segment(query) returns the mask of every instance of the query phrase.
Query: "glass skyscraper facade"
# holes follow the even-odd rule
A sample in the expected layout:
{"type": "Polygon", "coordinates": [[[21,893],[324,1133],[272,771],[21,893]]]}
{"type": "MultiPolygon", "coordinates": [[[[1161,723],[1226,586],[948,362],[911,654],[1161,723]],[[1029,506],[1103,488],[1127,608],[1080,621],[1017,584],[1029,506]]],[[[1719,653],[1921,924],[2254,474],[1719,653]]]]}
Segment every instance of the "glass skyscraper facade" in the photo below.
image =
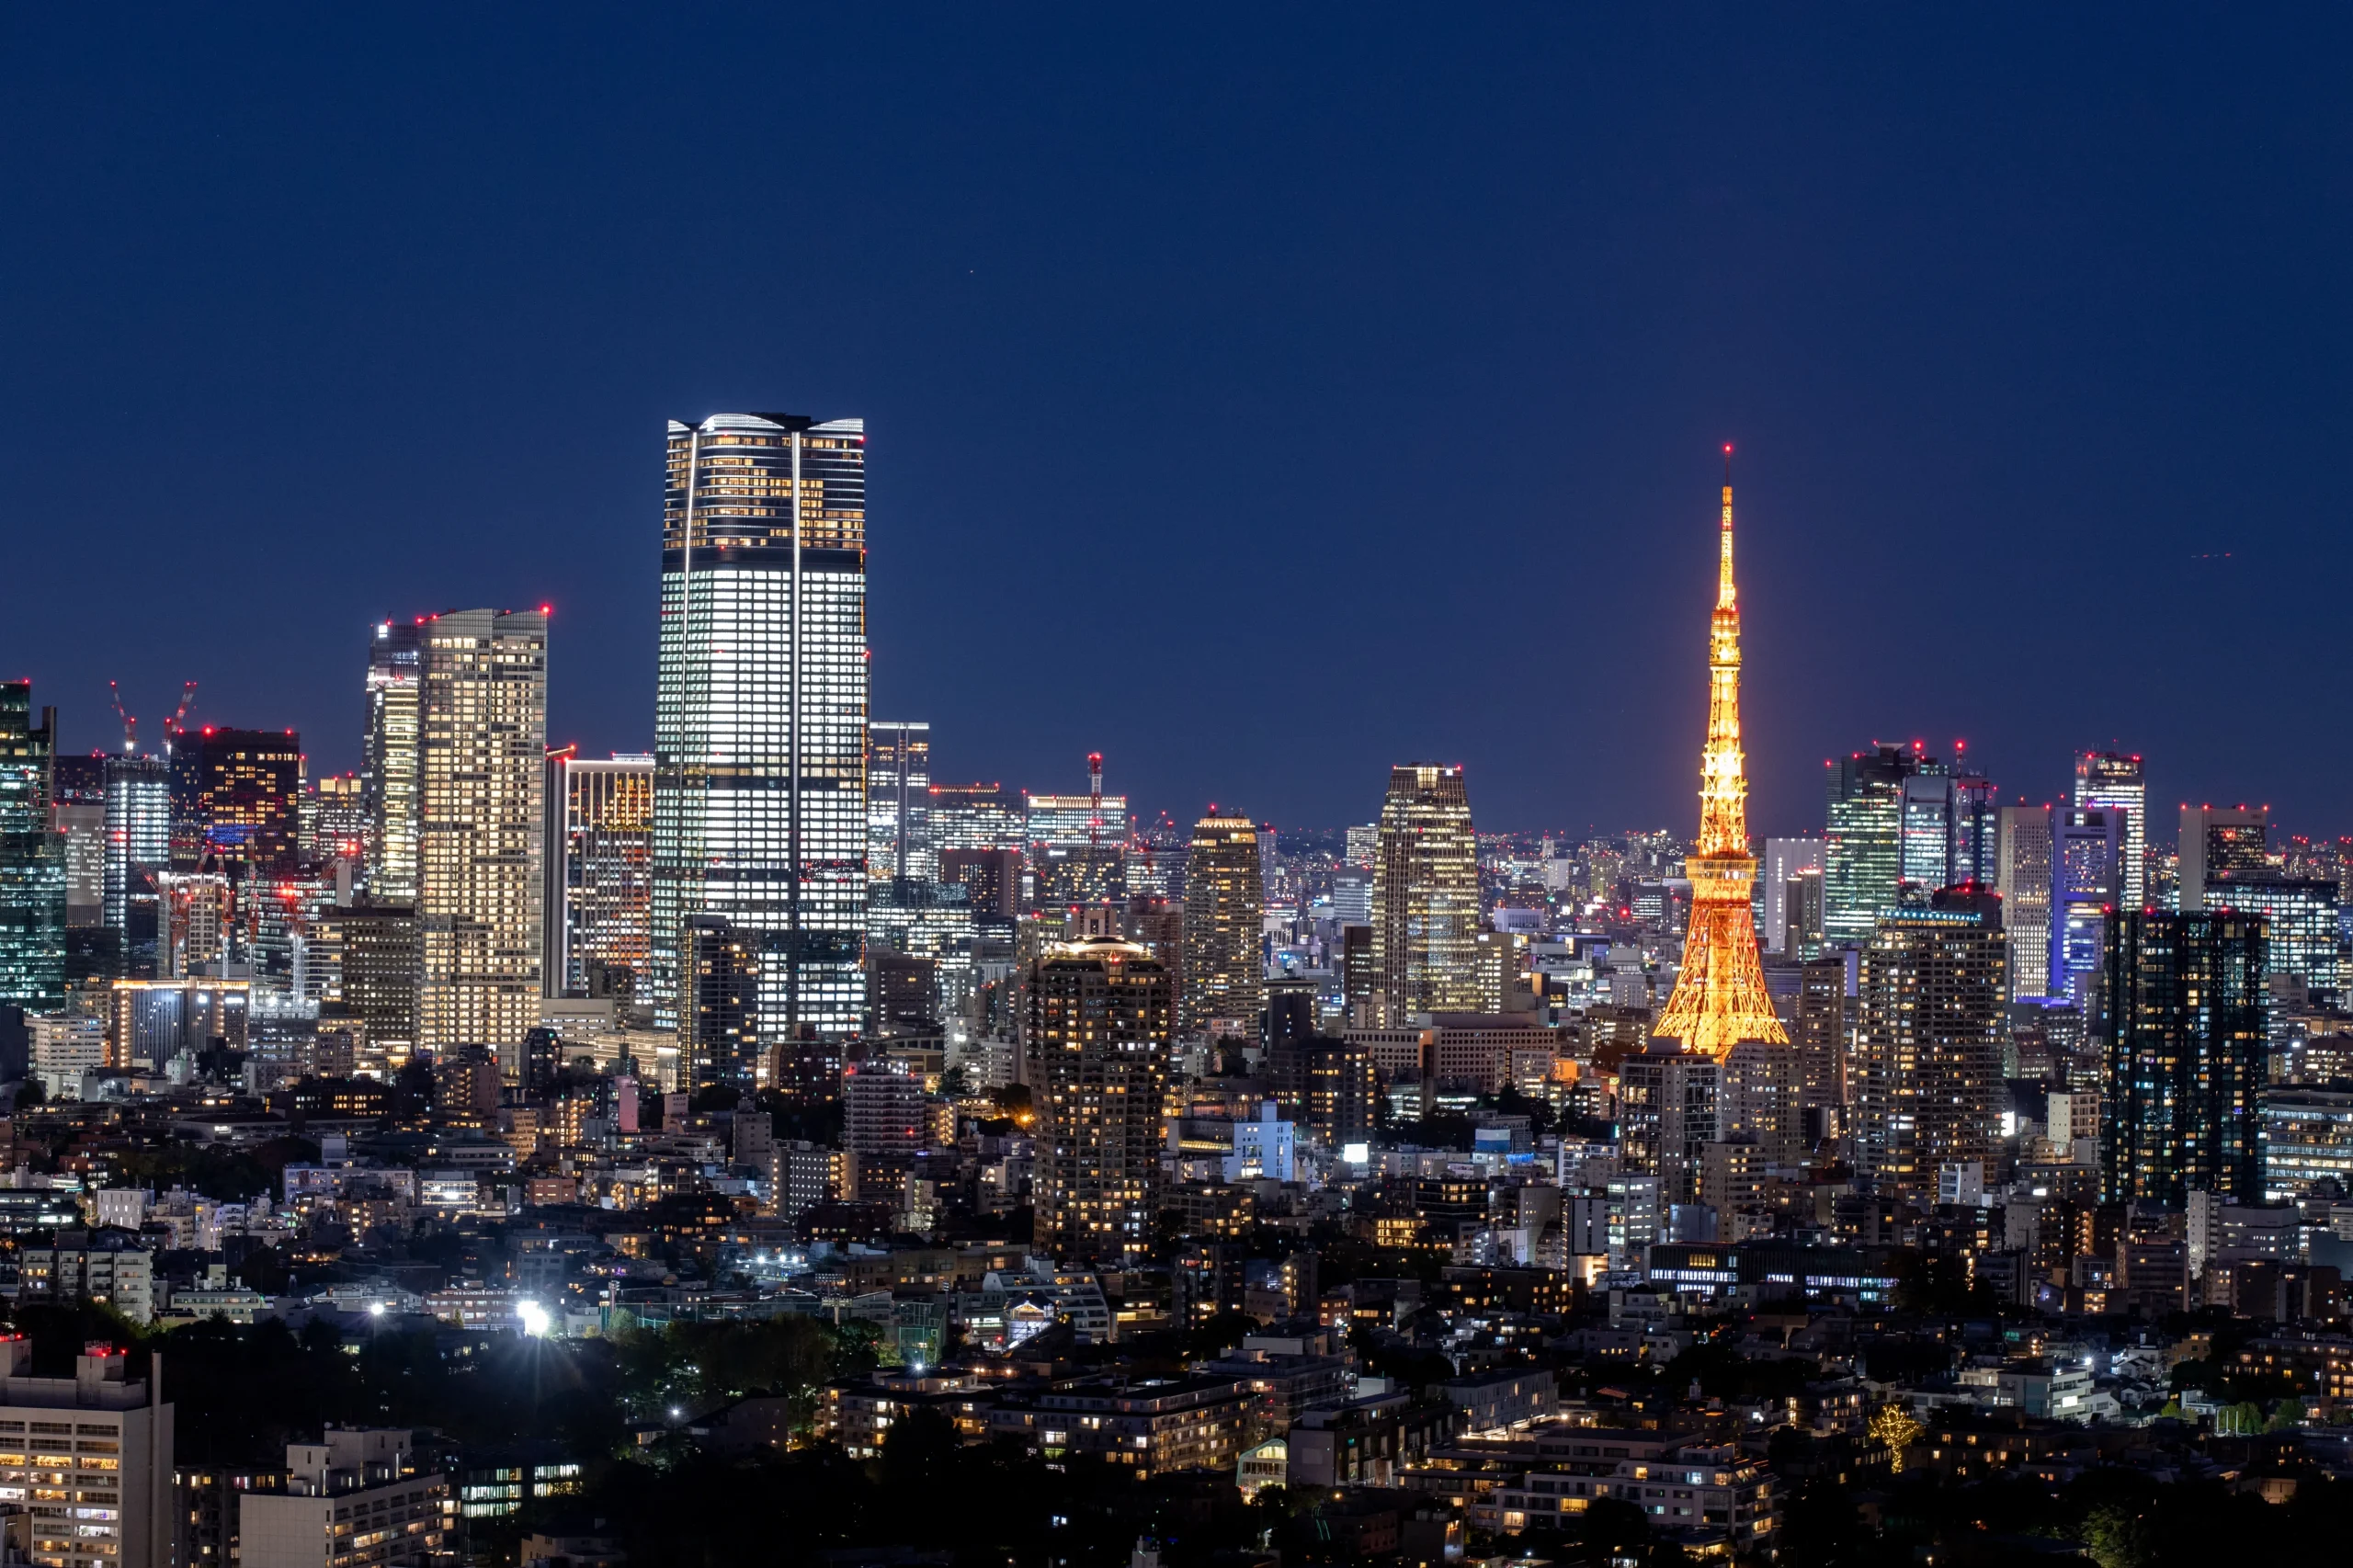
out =
{"type": "Polygon", "coordinates": [[[62,844],[51,823],[56,724],[54,709],[33,709],[30,681],[0,681],[0,1000],[33,1011],[52,1011],[64,1006],[67,867],[62,844]]]}
{"type": "Polygon", "coordinates": [[[2003,924],[2009,950],[2008,978],[2011,1001],[2041,997],[2049,992],[2052,879],[2052,811],[2048,805],[2000,807],[1994,884],[2002,898],[2003,924]]]}
{"type": "Polygon", "coordinates": [[[2124,906],[2138,909],[2146,902],[2146,785],[2141,756],[2102,752],[2081,752],[2075,757],[2074,804],[2078,808],[2094,808],[2121,813],[2120,827],[2121,862],[2119,882],[2124,906]]]}
{"type": "Polygon", "coordinates": [[[1824,925],[1829,942],[1859,946],[1871,939],[1881,910],[1895,905],[1902,874],[1904,781],[1918,771],[1916,760],[1900,747],[1881,744],[1871,753],[1855,753],[1846,759],[1825,764],[1826,823],[1824,855],[1824,925]]]}
{"type": "Polygon", "coordinates": [[[2113,912],[2120,906],[2122,849],[2122,813],[2097,809],[2062,808],[2053,812],[2050,914],[2051,952],[2045,995],[2082,1004],[2100,974],[2106,930],[2113,912]]]}
{"type": "Polygon", "coordinates": [[[2107,933],[2107,1100],[2101,1123],[2104,1197],[2110,1203],[2146,1199],[2178,1207],[2191,1189],[2253,1203],[2264,1195],[2258,1102],[2267,1074],[2266,989],[2267,943],[2260,918],[2241,915],[2126,911],[2107,933]]]}
{"type": "Polygon", "coordinates": [[[867,802],[869,833],[868,866],[870,880],[881,883],[895,878],[938,881],[938,858],[930,829],[929,724],[922,722],[870,721],[868,725],[867,802]]]}
{"type": "Polygon", "coordinates": [[[376,626],[372,638],[367,683],[364,786],[369,825],[366,882],[369,892],[381,903],[413,906],[417,896],[420,704],[422,698],[422,618],[408,626],[388,620],[376,626]]]}
{"type": "MultiPolygon", "coordinates": [[[[673,421],[667,429],[651,890],[650,990],[658,1027],[679,1028],[688,920],[715,915],[759,951],[759,1038],[776,1050],[852,1037],[861,1029],[866,1000],[862,959],[868,891],[865,437],[862,420],[722,413],[693,426],[673,421]]],[[[689,1063],[699,1079],[739,1075],[714,1059],[689,1063]]]]}

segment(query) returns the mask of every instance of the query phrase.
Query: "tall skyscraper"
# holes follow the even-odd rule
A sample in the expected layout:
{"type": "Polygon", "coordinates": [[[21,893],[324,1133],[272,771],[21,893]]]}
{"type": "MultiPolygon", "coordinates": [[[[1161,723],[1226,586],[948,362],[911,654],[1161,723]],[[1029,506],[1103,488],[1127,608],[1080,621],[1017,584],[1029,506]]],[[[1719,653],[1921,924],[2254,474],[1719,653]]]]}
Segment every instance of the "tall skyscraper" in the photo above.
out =
{"type": "Polygon", "coordinates": [[[2243,874],[2206,885],[2203,899],[2205,910],[2261,916],[2265,923],[2268,974],[2293,976],[2311,991],[2335,994],[2340,986],[2339,883],[2328,880],[2290,877],[2267,869],[2267,874],[2243,874]]]}
{"type": "Polygon", "coordinates": [[[369,828],[366,885],[371,895],[388,904],[413,905],[417,898],[422,679],[422,618],[405,625],[387,620],[374,628],[369,652],[363,778],[369,828]]]}
{"type": "Polygon", "coordinates": [[[1733,572],[1733,492],[1728,473],[1722,494],[1718,595],[1711,619],[1710,705],[1701,769],[1699,833],[1685,866],[1693,889],[1682,966],[1672,996],[1654,1033],[1680,1040],[1686,1048],[1722,1061],[1743,1040],[1786,1047],[1789,1039],[1765,989],[1751,906],[1756,863],[1746,835],[1745,764],[1739,716],[1740,626],[1733,572]]]}
{"type": "Polygon", "coordinates": [[[1768,838],[1758,869],[1764,903],[1763,930],[1765,950],[1778,954],[1793,950],[1789,939],[1788,884],[1802,869],[1821,870],[1824,843],[1819,838],[1768,838]]]}
{"type": "Polygon", "coordinates": [[[104,923],[118,933],[123,977],[152,980],[164,972],[159,947],[161,907],[154,875],[169,868],[171,809],[168,764],[159,757],[121,756],[107,759],[107,838],[102,896],[104,923]]]}
{"type": "Polygon", "coordinates": [[[305,863],[324,867],[348,861],[354,868],[363,887],[373,818],[367,803],[367,780],[358,774],[329,775],[312,781],[303,798],[299,858],[305,863]]]}
{"type": "Polygon", "coordinates": [[[2002,1026],[2007,995],[2006,950],[1995,894],[1959,892],[1936,896],[1930,907],[1889,911],[1860,956],[1858,1027],[1852,1062],[1859,1165],[1881,1190],[1932,1199],[1942,1165],[1993,1160],[2001,1142],[2002,1026]]]}
{"type": "Polygon", "coordinates": [[[548,632],[544,611],[447,611],[424,625],[419,756],[419,888],[416,910],[423,935],[424,981],[420,1001],[419,1044],[436,1052],[465,1044],[518,1047],[538,1022],[543,949],[543,836],[548,632]]]}
{"type": "Polygon", "coordinates": [[[1676,1204],[1695,1202],[1703,1149],[1719,1139],[1723,1066],[1715,1057],[1661,1036],[1621,1060],[1619,1079],[1620,1158],[1629,1171],[1657,1177],[1663,1200],[1676,1204]]]}
{"type": "Polygon", "coordinates": [[[2052,847],[2051,807],[2018,805],[2000,808],[1995,885],[2003,901],[2003,924],[2009,952],[2009,981],[2011,1000],[2040,998],[2049,994],[2052,941],[2052,847]]]}
{"type": "Polygon", "coordinates": [[[1999,837],[1998,798],[1993,781],[1977,772],[1957,767],[1954,777],[1948,885],[1980,884],[1990,887],[1996,881],[1999,837]]]}
{"type": "Polygon", "coordinates": [[[1034,1195],[1036,1247],[1057,1259],[1109,1259],[1151,1249],[1159,1190],[1163,1108],[1170,1061],[1173,999],[1166,969],[1141,945],[1108,937],[1048,945],[1029,969],[1025,1034],[1029,1077],[1038,1109],[1034,1195]]]}
{"type": "MultiPolygon", "coordinates": [[[[820,422],[792,415],[723,414],[668,426],[655,766],[652,910],[652,996],[657,1025],[678,1028],[684,998],[685,937],[690,916],[717,915],[760,949],[760,1035],[771,1048],[796,1052],[816,1040],[828,1062],[862,1026],[867,1005],[863,949],[868,890],[865,440],[862,419],[820,422]]],[[[689,1064],[699,1081],[720,1072],[714,1061],[689,1064]]]]}
{"type": "Polygon", "coordinates": [[[55,708],[33,709],[30,681],[0,681],[0,1001],[33,1011],[55,1011],[65,1003],[66,867],[63,846],[51,823],[57,726],[55,708]]]}
{"type": "Polygon", "coordinates": [[[192,870],[206,863],[250,869],[278,868],[297,859],[304,761],[297,733],[208,727],[178,735],[171,753],[173,811],[172,856],[175,866],[192,870]]]}
{"type": "Polygon", "coordinates": [[[543,984],[551,996],[636,995],[650,963],[650,881],[654,764],[652,755],[617,755],[606,759],[583,758],[569,745],[549,753],[546,765],[546,823],[543,984]]]}
{"type": "Polygon", "coordinates": [[[2106,1079],[2102,1140],[2104,1197],[2112,1203],[2146,1199],[2179,1207],[2192,1189],[2253,1204],[2264,1199],[2257,1099],[2266,1079],[2266,941],[2260,919],[2240,915],[2127,911],[2107,932],[2106,1079]]]}
{"type": "Polygon", "coordinates": [[[1881,744],[1871,753],[1853,753],[1848,758],[1825,764],[1826,821],[1824,858],[1824,929],[1830,942],[1860,945],[1871,938],[1880,911],[1895,904],[1902,867],[1902,834],[1904,780],[1918,771],[1917,758],[1900,747],[1881,744]]]}
{"type": "Polygon", "coordinates": [[[1393,767],[1380,818],[1374,883],[1371,960],[1380,984],[1385,1023],[1400,1028],[1412,1014],[1476,1010],[1480,997],[1474,940],[1482,926],[1475,839],[1461,767],[1420,764],[1393,767]]]}
{"type": "Polygon", "coordinates": [[[895,878],[938,881],[938,852],[930,832],[929,723],[922,722],[870,721],[867,727],[868,868],[870,881],[887,881],[895,878]]]}
{"type": "Polygon", "coordinates": [[[1183,915],[1183,985],[1179,1027],[1188,1037],[1199,1036],[1217,1019],[1236,1019],[1253,1038],[1265,995],[1261,942],[1263,925],[1263,877],[1257,830],[1247,816],[1211,813],[1195,824],[1188,861],[1183,915]]]}
{"type": "Polygon", "coordinates": [[[2106,926],[2121,902],[2122,814],[2097,808],[2063,808],[2054,812],[2052,852],[2051,950],[2046,995],[2080,1004],[2086,1002],[2100,978],[2106,926]]]}
{"type": "Polygon", "coordinates": [[[2240,877],[2263,874],[2270,869],[2268,853],[2268,807],[2247,808],[2184,807],[2180,811],[2179,865],[2179,908],[2184,914],[2202,912],[2212,884],[2240,877]]]}
{"type": "Polygon", "coordinates": [[[2121,862],[2119,884],[2123,905],[2138,910],[2146,901],[2146,787],[2142,756],[2086,750],[2076,754],[2074,802],[2077,808],[2096,808],[2122,814],[2120,825],[2121,862]]]}

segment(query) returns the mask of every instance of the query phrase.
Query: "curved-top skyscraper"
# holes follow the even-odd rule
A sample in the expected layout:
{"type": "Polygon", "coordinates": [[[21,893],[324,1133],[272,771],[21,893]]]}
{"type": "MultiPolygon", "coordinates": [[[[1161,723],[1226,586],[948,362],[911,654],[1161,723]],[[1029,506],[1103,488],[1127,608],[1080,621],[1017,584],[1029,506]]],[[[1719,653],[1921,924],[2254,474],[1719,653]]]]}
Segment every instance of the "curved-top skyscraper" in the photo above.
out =
{"type": "Polygon", "coordinates": [[[1751,891],[1756,864],[1748,846],[1745,808],[1745,784],[1739,713],[1739,619],[1733,574],[1733,516],[1727,447],[1727,472],[1722,498],[1719,593],[1711,621],[1710,712],[1702,764],[1700,824],[1697,845],[1686,863],[1693,897],[1682,965],[1675,992],[1653,1033],[1680,1040],[1688,1049],[1722,1060],[1742,1040],[1787,1045],[1788,1034],[1775,1014],[1764,983],[1753,921],[1751,891]]]}
{"type": "Polygon", "coordinates": [[[867,898],[864,422],[775,414],[719,414],[693,426],[672,421],[667,432],[650,912],[651,992],[658,1025],[676,1028],[696,1081],[756,1082],[764,1058],[779,1048],[778,1087],[831,1096],[841,1041],[860,1030],[864,1014],[863,939],[867,898]],[[689,930],[728,955],[727,983],[756,988],[756,1040],[737,1029],[700,1039],[689,930]]]}

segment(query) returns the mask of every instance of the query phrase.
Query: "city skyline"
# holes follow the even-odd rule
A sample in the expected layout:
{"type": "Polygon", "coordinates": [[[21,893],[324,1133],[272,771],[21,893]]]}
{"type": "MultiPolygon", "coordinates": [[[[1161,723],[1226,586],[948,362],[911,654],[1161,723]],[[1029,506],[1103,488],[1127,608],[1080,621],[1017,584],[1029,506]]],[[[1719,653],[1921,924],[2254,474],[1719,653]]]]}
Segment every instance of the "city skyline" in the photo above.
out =
{"type": "MultiPolygon", "coordinates": [[[[2310,258],[2340,253],[2345,172],[2312,70],[2341,20],[2294,51],[2069,20],[2021,63],[1992,28],[1891,16],[1855,29],[1730,16],[1692,29],[1666,18],[1543,18],[1412,43],[1373,28],[1343,76],[1391,84],[1378,95],[1319,85],[1320,27],[1290,17],[1241,55],[1172,24],[912,28],[889,80],[774,96],[729,90],[693,189],[766,189],[745,148],[794,145],[853,169],[818,245],[748,203],[724,245],[673,247],[638,196],[670,180],[663,127],[686,62],[626,24],[550,78],[455,61],[435,133],[407,131],[392,85],[424,47],[322,18],[307,29],[123,28],[102,81],[70,67],[78,17],[31,22],[8,64],[12,210],[76,244],[12,260],[14,349],[0,375],[0,503],[19,518],[77,517],[76,475],[107,475],[107,554],[85,528],[25,528],[28,578],[167,603],[192,551],[231,558],[257,616],[147,616],[93,647],[77,592],[39,596],[0,628],[0,669],[37,679],[77,752],[108,742],[108,679],[153,723],[190,677],[210,722],[300,730],[325,772],[358,765],[358,722],[333,664],[279,653],[346,645],[373,620],[465,605],[555,606],[551,733],[595,756],[652,746],[655,608],[640,585],[659,490],[635,456],[659,419],[772,406],[849,411],[875,438],[874,712],[937,724],[939,774],[1046,790],[1087,751],[1180,823],[1229,798],[1279,824],[1370,821],[1385,766],[1404,756],[1464,764],[1495,826],[1632,827],[1687,790],[1700,657],[1663,611],[1702,568],[1710,449],[1741,447],[1749,542],[1753,824],[1759,837],[1810,825],[1813,765],[1873,740],[1969,741],[2012,798],[2059,799],[2077,750],[2141,752],[2157,802],[2262,801],[2303,832],[2353,825],[2353,741],[2324,724],[2328,618],[2289,590],[2347,563],[2329,515],[2338,341],[2353,315],[2310,258]],[[1094,596],[1051,541],[1080,534],[1134,557],[1132,581],[1183,615],[1191,657],[1142,661],[1150,721],[1006,702],[1006,674],[1068,665],[1126,631],[1131,595],[1094,596]],[[2026,673],[2006,687],[1972,658],[1865,657],[1857,642],[1888,619],[1938,618],[2026,673]],[[1404,624],[1436,632],[1376,699],[1336,672],[1404,624]],[[989,603],[1054,609],[1009,617],[1002,659],[959,659],[955,628],[989,603]],[[1398,408],[1472,431],[1472,457],[1392,436],[1398,408]],[[1969,560],[2048,562],[1934,594],[1959,540],[1969,560]],[[1271,433],[1194,461],[1204,419],[1271,433]],[[2300,767],[2256,774],[2247,760],[2306,728],[2300,767]],[[2265,679],[2230,675],[2269,603],[2265,679]],[[2134,630],[2154,604],[2189,606],[2150,647],[2134,630]],[[1439,573],[1415,567],[1435,523],[1454,553],[1439,573]],[[726,331],[692,331],[698,301],[725,297],[726,331]],[[1186,550],[1209,517],[1239,549],[1186,550]],[[1403,198],[1444,220],[1396,224],[1403,198]]],[[[792,47],[857,53],[855,32],[824,20],[792,47]]]]}

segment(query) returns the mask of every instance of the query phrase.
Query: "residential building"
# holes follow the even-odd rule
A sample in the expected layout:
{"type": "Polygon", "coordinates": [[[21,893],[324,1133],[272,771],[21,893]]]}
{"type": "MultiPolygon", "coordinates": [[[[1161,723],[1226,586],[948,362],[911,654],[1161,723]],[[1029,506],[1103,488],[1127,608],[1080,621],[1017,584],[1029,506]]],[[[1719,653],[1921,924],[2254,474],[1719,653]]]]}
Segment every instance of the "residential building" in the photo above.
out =
{"type": "Polygon", "coordinates": [[[1380,819],[1374,884],[1371,957],[1384,1023],[1400,1028],[1415,1013],[1475,1011],[1479,1002],[1473,941],[1482,926],[1476,846],[1462,768],[1415,763],[1392,767],[1380,819]]]}
{"type": "Polygon", "coordinates": [[[2264,1191],[2258,1101],[2267,1073],[2266,990],[2267,944],[2260,918],[2224,913],[2122,913],[2107,935],[2106,1114],[2102,1135],[2103,1190],[2109,1202],[2150,1200],[2178,1207],[2192,1189],[2252,1202],[2264,1191]]]}
{"type": "Polygon", "coordinates": [[[585,759],[568,745],[547,754],[543,915],[546,949],[542,959],[542,983],[549,997],[634,997],[650,966],[651,866],[654,763],[651,754],[615,755],[606,759],[585,759]]]}
{"type": "Polygon", "coordinates": [[[863,1025],[867,1003],[863,955],[868,883],[865,440],[863,421],[761,414],[725,414],[668,426],[656,730],[650,990],[657,1027],[678,1028],[687,994],[687,939],[691,915],[715,915],[761,950],[760,1035],[770,1043],[829,1042],[814,1053],[829,1061],[863,1025]]]}
{"type": "Polygon", "coordinates": [[[548,616],[543,612],[475,609],[430,616],[421,630],[423,687],[420,708],[418,918],[423,938],[424,981],[419,1001],[419,1043],[427,1051],[466,1042],[512,1048],[536,1026],[542,988],[548,616]]]}
{"type": "Polygon", "coordinates": [[[1166,968],[1140,945],[1105,937],[1049,945],[1029,970],[1027,1029],[1028,1077],[1038,1110],[1034,1199],[1037,1249],[1059,1260],[1101,1258],[1150,1250],[1157,1209],[1163,1106],[1169,1068],[1173,1003],[1166,968]]]}
{"type": "Polygon", "coordinates": [[[289,1444],[284,1492],[248,1491],[239,1502],[239,1568],[421,1568],[443,1557],[455,1524],[448,1477],[438,1469],[421,1468],[406,1430],[326,1428],[320,1442],[289,1444]]]}
{"type": "Polygon", "coordinates": [[[31,1341],[20,1333],[0,1337],[0,1483],[17,1497],[28,1527],[24,1543],[30,1562],[54,1568],[171,1568],[175,1562],[174,1412],[154,1379],[128,1380],[125,1352],[102,1343],[85,1347],[70,1379],[30,1376],[31,1341]]]}
{"type": "Polygon", "coordinates": [[[2006,995],[2006,954],[1995,895],[1955,891],[1938,896],[1934,906],[1883,913],[1859,962],[1858,1024],[1851,1066],[1855,1088],[1855,1143],[1859,1170],[1881,1190],[1922,1199],[1933,1193],[1941,1166],[1991,1160],[2001,1146],[2002,1027],[2006,995]]]}
{"type": "Polygon", "coordinates": [[[50,1244],[27,1246],[18,1253],[20,1299],[66,1303],[86,1301],[111,1306],[135,1324],[153,1322],[155,1300],[152,1254],[131,1233],[117,1231],[90,1232],[70,1229],[58,1231],[50,1244]]]}
{"type": "Polygon", "coordinates": [[[1188,1037],[1207,1035],[1217,1019],[1233,1022],[1233,1033],[1254,1032],[1265,1002],[1264,962],[1262,959],[1263,883],[1257,829],[1247,815],[1211,813],[1195,823],[1187,866],[1183,919],[1182,995],[1178,1028],[1188,1037]]]}
{"type": "Polygon", "coordinates": [[[1658,1201],[1669,1205],[1695,1203],[1705,1146],[1718,1138],[1722,1067],[1711,1053],[1689,1051],[1671,1038],[1659,1037],[1620,1062],[1619,1083],[1619,1122],[1620,1159],[1628,1172],[1655,1177],[1658,1201]]]}

